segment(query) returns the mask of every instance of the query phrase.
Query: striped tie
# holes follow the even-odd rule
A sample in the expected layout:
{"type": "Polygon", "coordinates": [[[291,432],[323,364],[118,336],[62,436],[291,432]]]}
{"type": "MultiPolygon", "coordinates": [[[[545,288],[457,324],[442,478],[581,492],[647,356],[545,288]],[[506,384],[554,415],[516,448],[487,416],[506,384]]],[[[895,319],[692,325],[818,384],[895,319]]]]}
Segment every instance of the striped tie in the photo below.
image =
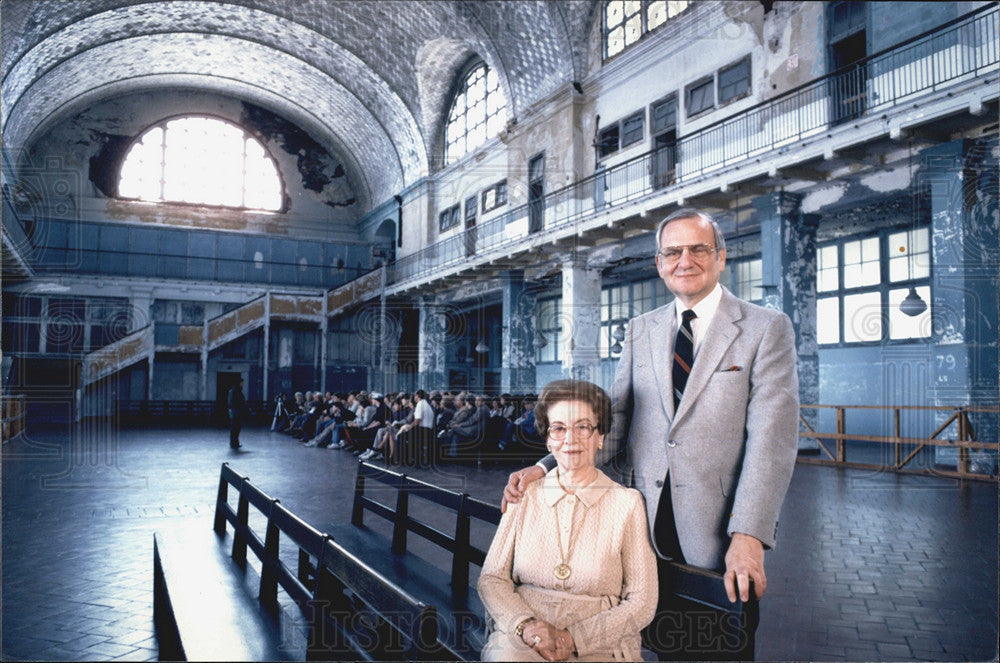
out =
{"type": "Polygon", "coordinates": [[[672,377],[674,392],[675,411],[679,406],[694,360],[693,337],[691,322],[697,316],[693,310],[685,310],[682,314],[682,322],[675,339],[673,360],[672,377]]]}

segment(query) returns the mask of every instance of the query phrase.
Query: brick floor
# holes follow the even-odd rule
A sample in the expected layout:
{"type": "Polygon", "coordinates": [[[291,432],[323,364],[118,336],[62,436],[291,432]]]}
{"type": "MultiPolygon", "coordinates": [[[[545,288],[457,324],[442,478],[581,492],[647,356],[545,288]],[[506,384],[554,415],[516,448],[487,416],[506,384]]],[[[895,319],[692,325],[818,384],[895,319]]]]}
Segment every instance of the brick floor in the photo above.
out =
{"type": "MultiPolygon", "coordinates": [[[[158,653],[152,625],[152,532],[161,528],[210,526],[220,464],[225,460],[305,520],[321,528],[348,520],[355,458],[342,452],[302,448],[288,437],[262,430],[244,431],[244,449],[230,452],[225,430],[121,430],[98,440],[83,440],[64,430],[51,429],[2,445],[2,660],[155,660],[158,653]]],[[[997,659],[997,485],[803,465],[797,468],[782,514],[778,547],[767,555],[768,593],[762,605],[757,654],[760,660],[956,661],[997,659]]],[[[508,469],[448,468],[415,472],[422,478],[496,503],[508,469]]]]}

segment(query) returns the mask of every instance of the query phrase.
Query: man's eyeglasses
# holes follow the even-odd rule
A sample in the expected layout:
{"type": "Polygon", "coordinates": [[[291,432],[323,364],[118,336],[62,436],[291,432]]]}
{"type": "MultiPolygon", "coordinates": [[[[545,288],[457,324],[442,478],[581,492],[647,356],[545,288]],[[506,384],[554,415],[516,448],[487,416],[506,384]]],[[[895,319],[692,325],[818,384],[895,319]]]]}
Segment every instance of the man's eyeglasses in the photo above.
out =
{"type": "MultiPolygon", "coordinates": [[[[596,429],[596,427],[588,423],[577,423],[572,426],[573,435],[575,439],[585,440],[590,438],[596,429]]],[[[570,428],[562,424],[554,424],[548,427],[548,436],[552,439],[558,441],[564,440],[570,428]]]]}
{"type": "Polygon", "coordinates": [[[666,262],[671,263],[679,261],[685,249],[693,259],[698,260],[705,259],[717,251],[716,247],[705,244],[693,244],[695,245],[677,246],[670,246],[664,247],[657,252],[666,262]]]}

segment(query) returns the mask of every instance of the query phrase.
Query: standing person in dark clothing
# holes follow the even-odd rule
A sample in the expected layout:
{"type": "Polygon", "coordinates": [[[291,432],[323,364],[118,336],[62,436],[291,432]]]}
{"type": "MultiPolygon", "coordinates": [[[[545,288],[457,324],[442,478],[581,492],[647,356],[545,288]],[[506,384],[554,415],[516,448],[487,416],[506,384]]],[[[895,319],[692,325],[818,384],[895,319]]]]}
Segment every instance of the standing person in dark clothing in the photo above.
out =
{"type": "Polygon", "coordinates": [[[230,419],[230,448],[235,449],[240,447],[239,435],[242,428],[243,421],[247,411],[246,400],[243,393],[243,384],[244,382],[241,376],[235,386],[230,389],[228,395],[228,411],[230,419]]]}

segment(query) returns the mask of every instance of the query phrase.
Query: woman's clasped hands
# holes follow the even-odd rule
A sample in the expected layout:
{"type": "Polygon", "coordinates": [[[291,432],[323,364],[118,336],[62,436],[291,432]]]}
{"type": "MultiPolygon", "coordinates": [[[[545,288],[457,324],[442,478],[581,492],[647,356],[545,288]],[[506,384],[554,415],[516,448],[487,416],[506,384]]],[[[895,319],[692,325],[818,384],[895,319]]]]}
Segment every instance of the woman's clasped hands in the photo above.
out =
{"type": "Polygon", "coordinates": [[[575,644],[572,636],[568,630],[559,630],[547,622],[537,619],[533,619],[525,625],[522,635],[523,641],[547,661],[558,661],[567,660],[575,650],[575,644]]]}

